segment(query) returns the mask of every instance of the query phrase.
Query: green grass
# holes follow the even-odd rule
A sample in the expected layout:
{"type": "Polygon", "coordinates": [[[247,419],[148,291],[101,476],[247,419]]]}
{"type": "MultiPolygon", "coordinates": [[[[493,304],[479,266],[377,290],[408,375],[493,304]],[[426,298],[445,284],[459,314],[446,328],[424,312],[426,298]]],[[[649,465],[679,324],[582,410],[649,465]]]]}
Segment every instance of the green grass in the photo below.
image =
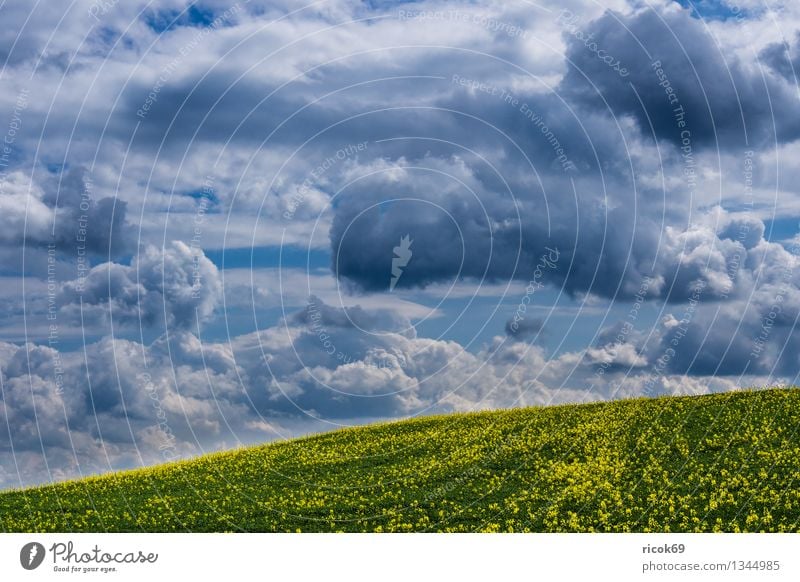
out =
{"type": "Polygon", "coordinates": [[[0,526],[7,531],[614,531],[797,531],[800,511],[800,389],[773,389],[691,397],[671,397],[433,417],[353,429],[207,456],[173,464],[0,494],[0,526]]]}

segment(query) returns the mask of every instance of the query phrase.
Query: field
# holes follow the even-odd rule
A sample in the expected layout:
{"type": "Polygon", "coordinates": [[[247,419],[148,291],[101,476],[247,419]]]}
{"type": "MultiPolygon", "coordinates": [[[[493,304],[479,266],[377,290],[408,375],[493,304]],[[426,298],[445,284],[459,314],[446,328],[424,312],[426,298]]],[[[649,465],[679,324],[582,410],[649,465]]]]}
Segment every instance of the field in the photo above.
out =
{"type": "Polygon", "coordinates": [[[338,431],[322,435],[217,454],[173,464],[0,494],[0,529],[7,531],[352,531],[551,532],[698,531],[797,531],[800,518],[800,389],[774,389],[692,397],[672,397],[443,416],[338,431]]]}

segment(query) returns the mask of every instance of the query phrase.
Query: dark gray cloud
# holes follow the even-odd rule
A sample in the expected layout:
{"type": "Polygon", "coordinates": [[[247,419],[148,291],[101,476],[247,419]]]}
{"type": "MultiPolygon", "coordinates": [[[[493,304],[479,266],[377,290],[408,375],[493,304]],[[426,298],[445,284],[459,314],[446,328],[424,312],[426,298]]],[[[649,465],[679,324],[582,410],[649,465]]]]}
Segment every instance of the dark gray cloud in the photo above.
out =
{"type": "Polygon", "coordinates": [[[42,201],[54,210],[54,243],[61,249],[76,255],[80,249],[91,255],[114,258],[130,252],[135,248],[135,237],[126,219],[127,213],[127,202],[111,196],[102,196],[95,189],[85,168],[78,167],[70,169],[63,174],[47,181],[47,186],[42,201]]]}
{"type": "MultiPolygon", "coordinates": [[[[445,152],[403,159],[404,164],[444,170],[446,176],[407,171],[401,179],[373,177],[345,190],[337,201],[331,233],[334,272],[344,280],[371,291],[389,288],[388,268],[399,240],[407,234],[414,240],[413,256],[397,285],[411,287],[452,281],[461,277],[491,281],[527,278],[546,248],[559,248],[561,261],[544,279],[574,295],[590,294],[620,298],[633,298],[645,277],[656,279],[646,298],[680,302],[688,299],[697,280],[707,284],[707,296],[722,300],[743,291],[728,275],[742,246],[751,248],[763,239],[764,223],[752,216],[722,219],[707,208],[694,208],[702,166],[713,161],[713,149],[739,151],[767,142],[776,131],[781,142],[797,137],[795,95],[785,81],[760,74],[756,68],[720,51],[716,39],[687,10],[637,10],[628,15],[612,13],[581,24],[583,37],[591,34],[591,46],[566,31],[569,64],[556,96],[518,91],[514,96],[538,117],[539,125],[520,115],[520,105],[510,106],[490,91],[511,88],[488,85],[467,97],[457,91],[439,103],[487,116],[514,139],[505,142],[490,130],[472,132],[485,142],[488,137],[505,156],[492,170],[468,154],[460,153],[456,161],[441,165],[445,152]],[[541,139],[547,128],[579,170],[571,174],[553,166],[552,143],[541,139]],[[642,178],[650,171],[634,150],[660,157],[661,175],[673,181],[658,186],[642,178]],[[592,49],[599,47],[624,61],[628,74],[623,76],[598,58],[592,49]],[[534,160],[537,180],[519,181],[510,165],[525,167],[526,160],[534,160]],[[777,124],[775,110],[792,117],[777,124]],[[667,87],[678,100],[671,105],[667,87]],[[699,230],[693,223],[699,220],[707,225],[699,230]],[[676,106],[685,112],[676,118],[676,106]],[[459,165],[466,159],[467,172],[459,165]]],[[[473,145],[474,139],[441,123],[437,129],[473,145]]],[[[470,128],[472,121],[464,120],[459,129],[470,128]]]]}
{"type": "Polygon", "coordinates": [[[317,326],[336,328],[353,328],[368,332],[391,332],[413,335],[414,329],[410,321],[394,312],[389,310],[383,311],[367,310],[358,305],[346,308],[338,308],[328,305],[318,297],[312,295],[309,298],[307,307],[303,310],[290,315],[287,322],[294,325],[317,326]]]}
{"type": "Polygon", "coordinates": [[[464,277],[487,282],[514,280],[528,281],[533,278],[542,259],[557,250],[557,260],[540,271],[539,282],[557,286],[574,295],[589,293],[612,298],[634,298],[646,277],[655,280],[646,293],[647,300],[686,301],[697,281],[707,284],[707,296],[722,300],[747,290],[731,274],[734,270],[751,271],[752,264],[733,265],[748,250],[763,241],[764,223],[753,216],[739,216],[714,208],[694,213],[695,224],[690,224],[688,207],[684,223],[665,224],[649,214],[657,211],[644,201],[641,208],[624,203],[625,194],[615,193],[615,208],[604,207],[588,184],[577,182],[578,193],[548,192],[545,205],[537,204],[536,195],[521,191],[518,199],[491,189],[474,168],[458,159],[447,161],[422,159],[360,181],[337,202],[331,233],[333,270],[343,279],[367,290],[388,290],[394,249],[407,234],[413,242],[412,254],[397,284],[400,288],[452,282],[464,277]]]}
{"type": "Polygon", "coordinates": [[[13,172],[4,182],[0,191],[0,208],[4,209],[0,222],[0,239],[9,244],[24,246],[34,250],[49,247],[54,248],[60,260],[77,261],[79,255],[88,261],[100,257],[116,257],[132,251],[135,246],[135,237],[126,219],[127,203],[112,196],[100,196],[95,192],[84,168],[76,167],[54,176],[47,176],[39,180],[26,176],[20,171],[13,172]]]}
{"type": "MultiPolygon", "coordinates": [[[[701,20],[691,17],[689,10],[643,10],[628,16],[611,12],[586,25],[581,37],[568,35],[570,67],[560,86],[566,96],[585,107],[619,116],[629,115],[636,118],[642,131],[664,140],[682,146],[686,137],[694,148],[711,147],[721,149],[753,147],[767,145],[775,140],[791,141],[800,136],[798,106],[793,85],[759,70],[758,63],[742,62],[737,56],[726,53],[701,20]],[[597,49],[619,60],[630,73],[623,77],[597,56],[597,49]],[[686,114],[679,118],[676,112],[681,107],[686,114]],[[685,120],[685,126],[678,126],[678,120],[685,120]]],[[[767,51],[768,62],[776,63],[785,71],[786,66],[777,62],[774,46],[767,51]]]]}
{"type": "Polygon", "coordinates": [[[773,43],[764,48],[759,54],[759,59],[763,62],[776,73],[793,85],[797,83],[797,76],[800,69],[800,37],[796,33],[793,45],[788,42],[773,43]]]}
{"type": "Polygon", "coordinates": [[[516,321],[512,318],[506,322],[504,329],[506,334],[511,337],[518,339],[529,339],[538,335],[544,329],[544,321],[537,318],[524,318],[520,321],[516,321]]]}

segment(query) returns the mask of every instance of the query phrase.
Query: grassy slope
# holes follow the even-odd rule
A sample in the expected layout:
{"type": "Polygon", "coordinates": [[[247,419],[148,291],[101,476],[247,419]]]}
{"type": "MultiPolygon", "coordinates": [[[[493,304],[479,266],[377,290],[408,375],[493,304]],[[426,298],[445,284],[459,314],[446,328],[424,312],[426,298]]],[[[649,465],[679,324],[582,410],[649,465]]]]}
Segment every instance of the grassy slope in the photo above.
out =
{"type": "Polygon", "coordinates": [[[0,529],[18,531],[493,531],[798,531],[800,504],[800,389],[780,389],[693,397],[677,397],[444,416],[339,431],[318,436],[208,456],[176,464],[0,494],[0,529]]]}

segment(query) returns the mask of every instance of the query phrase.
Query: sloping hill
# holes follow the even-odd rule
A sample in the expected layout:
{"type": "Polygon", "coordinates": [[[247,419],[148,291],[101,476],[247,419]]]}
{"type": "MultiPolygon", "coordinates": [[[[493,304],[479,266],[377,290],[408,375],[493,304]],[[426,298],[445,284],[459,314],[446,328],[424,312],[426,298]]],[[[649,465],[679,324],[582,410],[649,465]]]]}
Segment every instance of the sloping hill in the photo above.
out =
{"type": "Polygon", "coordinates": [[[180,463],[0,494],[0,524],[5,531],[612,531],[798,531],[800,505],[800,389],[775,389],[692,397],[672,397],[443,416],[338,431],[317,436],[207,456],[180,463]]]}

